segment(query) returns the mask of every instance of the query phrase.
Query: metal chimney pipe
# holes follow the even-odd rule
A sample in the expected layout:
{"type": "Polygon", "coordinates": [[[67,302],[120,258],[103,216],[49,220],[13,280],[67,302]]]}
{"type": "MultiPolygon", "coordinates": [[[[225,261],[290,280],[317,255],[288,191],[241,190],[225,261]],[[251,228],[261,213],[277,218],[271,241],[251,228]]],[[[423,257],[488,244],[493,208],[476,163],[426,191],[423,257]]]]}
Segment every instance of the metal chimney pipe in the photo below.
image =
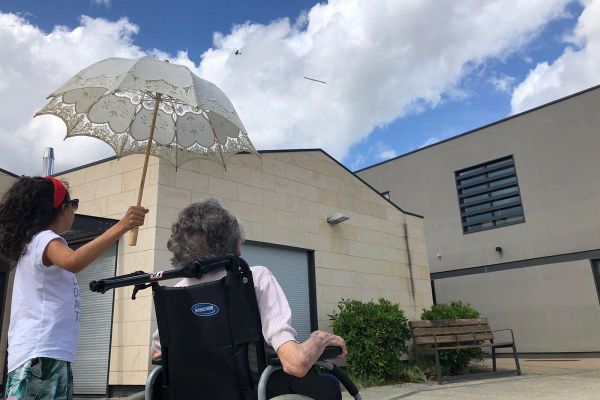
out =
{"type": "Polygon", "coordinates": [[[53,175],[54,171],[54,159],[55,161],[54,153],[54,149],[51,147],[46,147],[44,151],[43,160],[43,176],[48,176],[53,175]]]}

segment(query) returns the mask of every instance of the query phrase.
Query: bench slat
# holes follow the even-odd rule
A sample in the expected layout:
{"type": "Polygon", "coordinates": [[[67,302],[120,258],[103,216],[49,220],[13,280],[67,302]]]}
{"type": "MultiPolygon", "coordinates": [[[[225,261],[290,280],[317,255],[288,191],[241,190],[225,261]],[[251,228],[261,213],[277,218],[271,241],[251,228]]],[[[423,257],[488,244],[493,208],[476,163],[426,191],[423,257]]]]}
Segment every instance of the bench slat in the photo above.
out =
{"type": "Polygon", "coordinates": [[[493,340],[494,337],[492,333],[475,333],[477,334],[452,335],[436,336],[436,339],[432,336],[419,337],[415,337],[414,340],[415,344],[428,344],[441,343],[446,343],[467,342],[483,340],[493,340]]]}
{"type": "Polygon", "coordinates": [[[472,326],[465,326],[445,327],[417,328],[413,329],[413,336],[415,337],[435,335],[454,334],[471,333],[475,332],[479,333],[486,332],[491,333],[491,329],[489,325],[476,325],[472,326]]]}
{"type": "Polygon", "coordinates": [[[445,320],[432,320],[414,321],[410,321],[409,324],[411,328],[443,327],[459,326],[476,325],[484,325],[488,324],[487,318],[475,318],[471,319],[467,319],[445,320]]]}
{"type": "MultiPolygon", "coordinates": [[[[477,348],[491,347],[500,348],[512,347],[513,343],[511,342],[505,342],[501,343],[485,343],[469,345],[464,345],[448,347],[444,346],[445,347],[438,347],[438,350],[459,350],[477,348]]],[[[433,352],[434,350],[432,349],[427,352],[433,352]]]]}

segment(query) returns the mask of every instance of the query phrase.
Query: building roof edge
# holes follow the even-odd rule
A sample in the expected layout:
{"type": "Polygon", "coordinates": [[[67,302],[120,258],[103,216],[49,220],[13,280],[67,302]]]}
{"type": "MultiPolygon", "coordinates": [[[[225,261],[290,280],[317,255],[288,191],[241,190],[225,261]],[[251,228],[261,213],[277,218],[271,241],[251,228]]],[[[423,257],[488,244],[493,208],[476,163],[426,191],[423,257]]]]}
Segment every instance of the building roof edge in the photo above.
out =
{"type": "Polygon", "coordinates": [[[19,176],[9,171],[2,168],[0,168],[0,172],[15,178],[18,178],[19,176]]]}
{"type": "MultiPolygon", "coordinates": [[[[292,149],[270,150],[258,150],[259,154],[277,153],[294,152],[321,152],[324,154],[349,173],[351,174],[363,184],[376,193],[388,203],[403,213],[420,218],[425,218],[421,215],[404,210],[381,194],[374,188],[361,178],[325,151],[319,148],[309,148],[307,149],[292,149]]],[[[113,160],[117,159],[117,156],[114,156],[103,159],[77,167],[56,173],[55,176],[59,176],[65,174],[113,160]]]]}
{"type": "Polygon", "coordinates": [[[471,134],[475,133],[492,126],[497,125],[535,111],[586,93],[600,88],[600,84],[552,101],[541,105],[504,118],[459,134],[420,148],[394,157],[360,169],[353,172],[355,173],[359,173],[364,171],[398,159],[424,150],[462,137],[471,134]]]}

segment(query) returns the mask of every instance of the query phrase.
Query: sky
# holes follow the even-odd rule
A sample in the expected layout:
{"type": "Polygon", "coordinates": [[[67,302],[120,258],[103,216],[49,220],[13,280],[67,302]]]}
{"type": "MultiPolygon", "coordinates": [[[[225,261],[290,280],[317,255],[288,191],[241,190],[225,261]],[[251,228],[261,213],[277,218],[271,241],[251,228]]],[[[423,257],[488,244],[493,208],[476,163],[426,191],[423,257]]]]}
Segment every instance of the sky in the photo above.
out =
{"type": "Polygon", "coordinates": [[[0,168],[19,174],[40,174],[44,147],[55,147],[57,172],[111,156],[112,149],[93,138],[71,138],[64,140],[65,126],[56,116],[31,117],[46,104],[46,97],[80,70],[95,62],[111,57],[135,58],[148,55],[186,65],[197,75],[216,84],[229,96],[257,149],[322,148],[351,170],[357,170],[600,84],[600,0],[334,0],[319,3],[307,0],[173,0],[169,2],[150,0],[0,0],[0,136],[3,140],[0,155],[0,168]],[[303,79],[307,76],[327,83],[303,79]]]}

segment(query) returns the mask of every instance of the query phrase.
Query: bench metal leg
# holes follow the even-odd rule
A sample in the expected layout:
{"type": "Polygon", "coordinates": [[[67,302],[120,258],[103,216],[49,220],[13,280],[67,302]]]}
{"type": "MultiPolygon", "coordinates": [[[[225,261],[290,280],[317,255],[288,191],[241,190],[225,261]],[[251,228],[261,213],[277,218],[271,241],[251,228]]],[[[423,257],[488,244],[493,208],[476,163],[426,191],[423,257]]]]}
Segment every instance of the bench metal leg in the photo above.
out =
{"type": "Polygon", "coordinates": [[[434,351],[434,355],[436,364],[438,380],[438,384],[442,384],[442,377],[440,361],[439,357],[439,353],[437,349],[434,351]]]}
{"type": "Polygon", "coordinates": [[[420,368],[421,366],[421,358],[419,352],[417,348],[417,345],[413,345],[413,354],[415,358],[416,366],[420,368]]]}
{"type": "Polygon", "coordinates": [[[413,345],[413,354],[415,358],[415,361],[417,369],[421,372],[423,380],[423,383],[427,383],[427,379],[425,373],[423,372],[420,353],[417,348],[417,345],[413,345]]]}
{"type": "Polygon", "coordinates": [[[492,354],[493,368],[493,372],[495,372],[497,371],[496,358],[496,354],[495,347],[492,347],[492,354]]]}
{"type": "Polygon", "coordinates": [[[516,345],[513,341],[513,353],[515,361],[517,371],[517,375],[521,375],[521,370],[519,360],[519,356],[516,347],[516,345]]]}

